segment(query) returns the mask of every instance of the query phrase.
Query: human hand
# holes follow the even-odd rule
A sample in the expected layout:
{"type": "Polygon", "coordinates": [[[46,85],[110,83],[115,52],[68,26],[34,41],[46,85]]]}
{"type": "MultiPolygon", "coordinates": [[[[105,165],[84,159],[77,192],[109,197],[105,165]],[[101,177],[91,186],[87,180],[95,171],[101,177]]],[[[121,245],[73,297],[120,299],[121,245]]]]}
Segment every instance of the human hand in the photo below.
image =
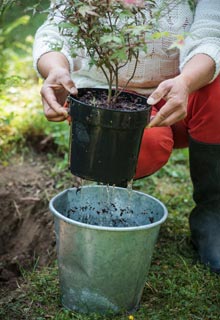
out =
{"type": "Polygon", "coordinates": [[[58,122],[67,119],[68,115],[67,109],[63,107],[68,94],[70,93],[74,95],[78,94],[74,83],[71,78],[70,73],[66,68],[59,67],[57,68],[53,68],[49,73],[41,89],[41,93],[43,106],[45,115],[48,120],[58,122]]]}
{"type": "Polygon", "coordinates": [[[163,99],[167,102],[163,106],[158,112],[155,117],[154,116],[148,126],[148,127],[165,126],[169,126],[184,118],[187,114],[187,106],[189,93],[189,89],[183,76],[181,75],[174,78],[166,80],[160,83],[156,90],[150,95],[147,101],[150,105],[154,105],[163,99]]]}

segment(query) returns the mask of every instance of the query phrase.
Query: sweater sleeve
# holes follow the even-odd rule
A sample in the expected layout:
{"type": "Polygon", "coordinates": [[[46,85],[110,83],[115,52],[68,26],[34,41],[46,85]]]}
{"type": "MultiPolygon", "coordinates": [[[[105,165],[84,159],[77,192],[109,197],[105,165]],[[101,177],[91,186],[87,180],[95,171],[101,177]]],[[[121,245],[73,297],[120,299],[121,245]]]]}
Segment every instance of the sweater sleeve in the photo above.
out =
{"type": "Polygon", "coordinates": [[[59,31],[58,25],[63,19],[61,14],[58,9],[53,8],[57,2],[51,1],[50,9],[53,9],[53,15],[52,10],[47,19],[41,27],[40,26],[35,35],[33,49],[33,62],[34,68],[38,73],[40,75],[38,71],[37,66],[38,61],[43,54],[53,51],[58,51],[62,53],[67,59],[69,63],[71,72],[73,69],[73,60],[70,53],[70,48],[66,37],[61,35],[59,31]]]}
{"type": "Polygon", "coordinates": [[[189,35],[186,39],[183,47],[180,51],[180,70],[182,70],[184,66],[191,58],[197,54],[205,54],[209,56],[214,60],[215,64],[215,73],[212,81],[217,77],[220,71],[220,0],[199,0],[197,6],[195,13],[194,21],[190,28],[189,35]]]}

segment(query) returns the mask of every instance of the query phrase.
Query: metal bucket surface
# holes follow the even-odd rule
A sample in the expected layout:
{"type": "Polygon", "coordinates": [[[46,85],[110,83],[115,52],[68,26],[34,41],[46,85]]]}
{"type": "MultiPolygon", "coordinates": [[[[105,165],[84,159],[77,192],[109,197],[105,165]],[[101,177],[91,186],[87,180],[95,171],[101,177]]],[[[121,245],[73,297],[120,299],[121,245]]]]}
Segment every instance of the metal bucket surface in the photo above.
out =
{"type": "Polygon", "coordinates": [[[50,209],[55,219],[55,225],[61,294],[62,303],[66,308],[84,313],[90,313],[95,312],[104,314],[109,313],[117,313],[127,311],[131,312],[138,307],[142,294],[152,257],[154,246],[157,239],[160,227],[167,217],[167,209],[160,201],[153,197],[143,193],[118,187],[100,186],[85,186],[80,189],[74,188],[68,189],[55,196],[50,202],[50,209]]]}

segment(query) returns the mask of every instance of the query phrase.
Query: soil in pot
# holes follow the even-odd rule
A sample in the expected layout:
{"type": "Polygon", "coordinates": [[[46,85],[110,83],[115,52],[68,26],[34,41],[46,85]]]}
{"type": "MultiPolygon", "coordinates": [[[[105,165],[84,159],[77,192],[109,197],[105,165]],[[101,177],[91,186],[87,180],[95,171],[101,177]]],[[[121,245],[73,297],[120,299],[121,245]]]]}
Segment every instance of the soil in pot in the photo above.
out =
{"type": "Polygon", "coordinates": [[[149,108],[145,101],[145,97],[141,97],[137,95],[126,95],[130,92],[125,93],[125,92],[117,97],[117,99],[113,104],[113,102],[109,104],[107,102],[107,91],[105,90],[98,91],[98,93],[95,92],[98,90],[90,89],[82,89],[84,90],[80,92],[79,98],[80,102],[84,103],[88,105],[93,105],[94,107],[113,110],[128,111],[132,111],[145,110],[149,108]]]}

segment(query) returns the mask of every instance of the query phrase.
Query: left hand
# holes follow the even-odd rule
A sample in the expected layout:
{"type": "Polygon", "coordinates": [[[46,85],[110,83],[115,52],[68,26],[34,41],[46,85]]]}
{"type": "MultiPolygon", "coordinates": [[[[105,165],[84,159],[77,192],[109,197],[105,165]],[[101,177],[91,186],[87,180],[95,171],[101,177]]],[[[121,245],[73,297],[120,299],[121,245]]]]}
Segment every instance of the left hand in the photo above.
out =
{"type": "Polygon", "coordinates": [[[148,127],[169,126],[186,117],[187,113],[187,106],[188,102],[189,90],[183,76],[180,75],[174,78],[166,80],[160,83],[156,90],[150,95],[147,102],[151,105],[155,105],[157,103],[163,98],[166,102],[149,124],[148,127]]]}

